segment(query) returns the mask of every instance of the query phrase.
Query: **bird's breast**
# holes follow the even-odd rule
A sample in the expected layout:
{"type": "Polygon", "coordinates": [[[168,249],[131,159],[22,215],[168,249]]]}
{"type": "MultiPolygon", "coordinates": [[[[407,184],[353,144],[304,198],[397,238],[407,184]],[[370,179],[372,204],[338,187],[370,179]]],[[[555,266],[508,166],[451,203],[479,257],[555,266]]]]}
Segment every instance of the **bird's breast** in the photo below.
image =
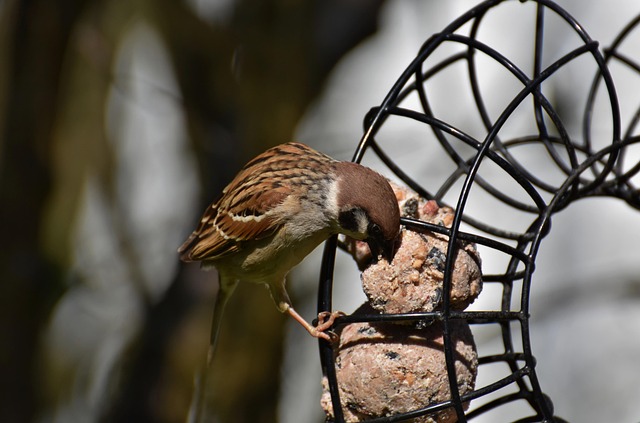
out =
{"type": "Polygon", "coordinates": [[[269,283],[282,280],[290,270],[298,264],[321,243],[329,237],[330,233],[326,231],[304,232],[297,227],[295,228],[285,225],[269,238],[245,243],[240,251],[224,260],[215,264],[219,271],[234,279],[256,283],[269,283]]]}

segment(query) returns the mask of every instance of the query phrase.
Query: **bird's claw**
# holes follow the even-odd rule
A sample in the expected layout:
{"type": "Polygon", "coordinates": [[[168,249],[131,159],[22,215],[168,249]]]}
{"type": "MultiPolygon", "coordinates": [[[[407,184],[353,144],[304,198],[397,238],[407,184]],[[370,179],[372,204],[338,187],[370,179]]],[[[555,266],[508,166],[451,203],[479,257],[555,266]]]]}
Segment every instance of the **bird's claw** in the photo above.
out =
{"type": "Polygon", "coordinates": [[[316,337],[324,339],[331,343],[335,343],[339,340],[339,336],[335,332],[328,330],[333,326],[335,321],[338,317],[345,316],[345,313],[339,311],[331,312],[326,311],[318,314],[317,321],[314,322],[315,326],[316,337]]]}
{"type": "Polygon", "coordinates": [[[337,318],[345,316],[345,313],[340,311],[328,312],[330,311],[326,311],[318,314],[316,329],[320,331],[324,331],[332,327],[334,323],[337,318]]]}

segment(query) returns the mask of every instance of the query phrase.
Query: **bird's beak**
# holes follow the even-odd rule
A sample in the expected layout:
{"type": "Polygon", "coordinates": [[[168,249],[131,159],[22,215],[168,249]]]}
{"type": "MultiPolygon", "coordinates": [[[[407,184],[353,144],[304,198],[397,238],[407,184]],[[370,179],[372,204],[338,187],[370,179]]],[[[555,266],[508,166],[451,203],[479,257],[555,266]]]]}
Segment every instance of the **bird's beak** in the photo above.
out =
{"type": "Polygon", "coordinates": [[[372,255],[374,262],[377,261],[379,256],[381,256],[386,259],[390,264],[392,260],[395,252],[395,240],[381,240],[373,238],[368,238],[366,241],[368,245],[372,255]]]}
{"type": "Polygon", "coordinates": [[[395,240],[388,240],[390,241],[385,241],[382,245],[382,256],[390,263],[392,262],[395,252],[395,240]]]}

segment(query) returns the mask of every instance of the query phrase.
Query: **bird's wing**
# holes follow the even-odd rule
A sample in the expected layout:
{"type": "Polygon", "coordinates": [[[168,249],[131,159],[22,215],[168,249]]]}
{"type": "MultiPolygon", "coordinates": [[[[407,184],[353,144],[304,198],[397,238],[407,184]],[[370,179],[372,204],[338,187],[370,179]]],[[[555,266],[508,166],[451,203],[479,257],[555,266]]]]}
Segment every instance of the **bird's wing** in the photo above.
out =
{"type": "Polygon", "coordinates": [[[305,179],[303,168],[326,166],[323,172],[328,174],[333,159],[302,144],[294,143],[286,143],[270,149],[248,162],[224,190],[220,199],[206,210],[198,227],[178,250],[182,261],[214,260],[239,250],[242,242],[262,239],[276,232],[284,223],[284,214],[277,210],[289,195],[300,189],[305,179]]]}
{"type": "Polygon", "coordinates": [[[289,188],[284,186],[273,190],[265,190],[247,189],[232,197],[223,197],[220,202],[211,205],[204,214],[198,227],[178,250],[183,261],[214,260],[231,253],[238,251],[242,242],[261,239],[270,235],[279,229],[283,222],[278,222],[272,210],[289,195],[289,188]]]}

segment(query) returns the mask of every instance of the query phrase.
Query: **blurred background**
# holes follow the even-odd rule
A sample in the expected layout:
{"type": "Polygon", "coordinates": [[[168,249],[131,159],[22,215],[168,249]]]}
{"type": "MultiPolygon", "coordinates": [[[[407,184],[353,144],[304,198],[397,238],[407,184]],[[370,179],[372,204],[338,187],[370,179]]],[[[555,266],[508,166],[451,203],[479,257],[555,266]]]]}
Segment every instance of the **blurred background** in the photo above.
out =
{"type": "MultiPolygon", "coordinates": [[[[387,2],[380,0],[136,0],[125,2],[90,0],[0,0],[0,235],[0,422],[184,421],[193,391],[193,376],[205,356],[217,280],[215,273],[179,263],[175,252],[210,203],[245,161],[273,145],[296,139],[340,159],[349,160],[362,133],[362,120],[368,109],[378,104],[426,39],[478,2],[469,0],[387,2]]],[[[639,353],[640,289],[637,237],[640,213],[613,201],[585,203],[560,214],[541,254],[536,277],[533,340],[543,388],[554,399],[557,414],[574,422],[640,421],[639,353]]],[[[323,422],[317,341],[277,312],[265,288],[241,284],[228,306],[214,369],[218,388],[214,394],[220,422],[323,422]]],[[[640,9],[635,0],[600,2],[560,1],[560,5],[570,11],[592,36],[606,45],[640,9]]],[[[313,320],[320,253],[318,249],[290,277],[294,303],[308,320],[313,320]]],[[[353,311],[363,300],[354,263],[339,259],[338,269],[354,279],[354,286],[337,286],[335,293],[340,310],[353,311]]],[[[499,25],[491,29],[515,55],[523,50],[516,33],[505,36],[499,25]]],[[[558,81],[558,99],[568,105],[583,101],[586,93],[569,91],[558,81]]],[[[635,75],[621,75],[622,94],[637,93],[635,75]]],[[[590,81],[594,74],[567,74],[566,79],[590,81]]],[[[449,105],[464,115],[464,104],[449,105]]],[[[438,162],[437,151],[426,166],[438,162]]],[[[558,32],[558,50],[565,41],[558,32]]]]}

